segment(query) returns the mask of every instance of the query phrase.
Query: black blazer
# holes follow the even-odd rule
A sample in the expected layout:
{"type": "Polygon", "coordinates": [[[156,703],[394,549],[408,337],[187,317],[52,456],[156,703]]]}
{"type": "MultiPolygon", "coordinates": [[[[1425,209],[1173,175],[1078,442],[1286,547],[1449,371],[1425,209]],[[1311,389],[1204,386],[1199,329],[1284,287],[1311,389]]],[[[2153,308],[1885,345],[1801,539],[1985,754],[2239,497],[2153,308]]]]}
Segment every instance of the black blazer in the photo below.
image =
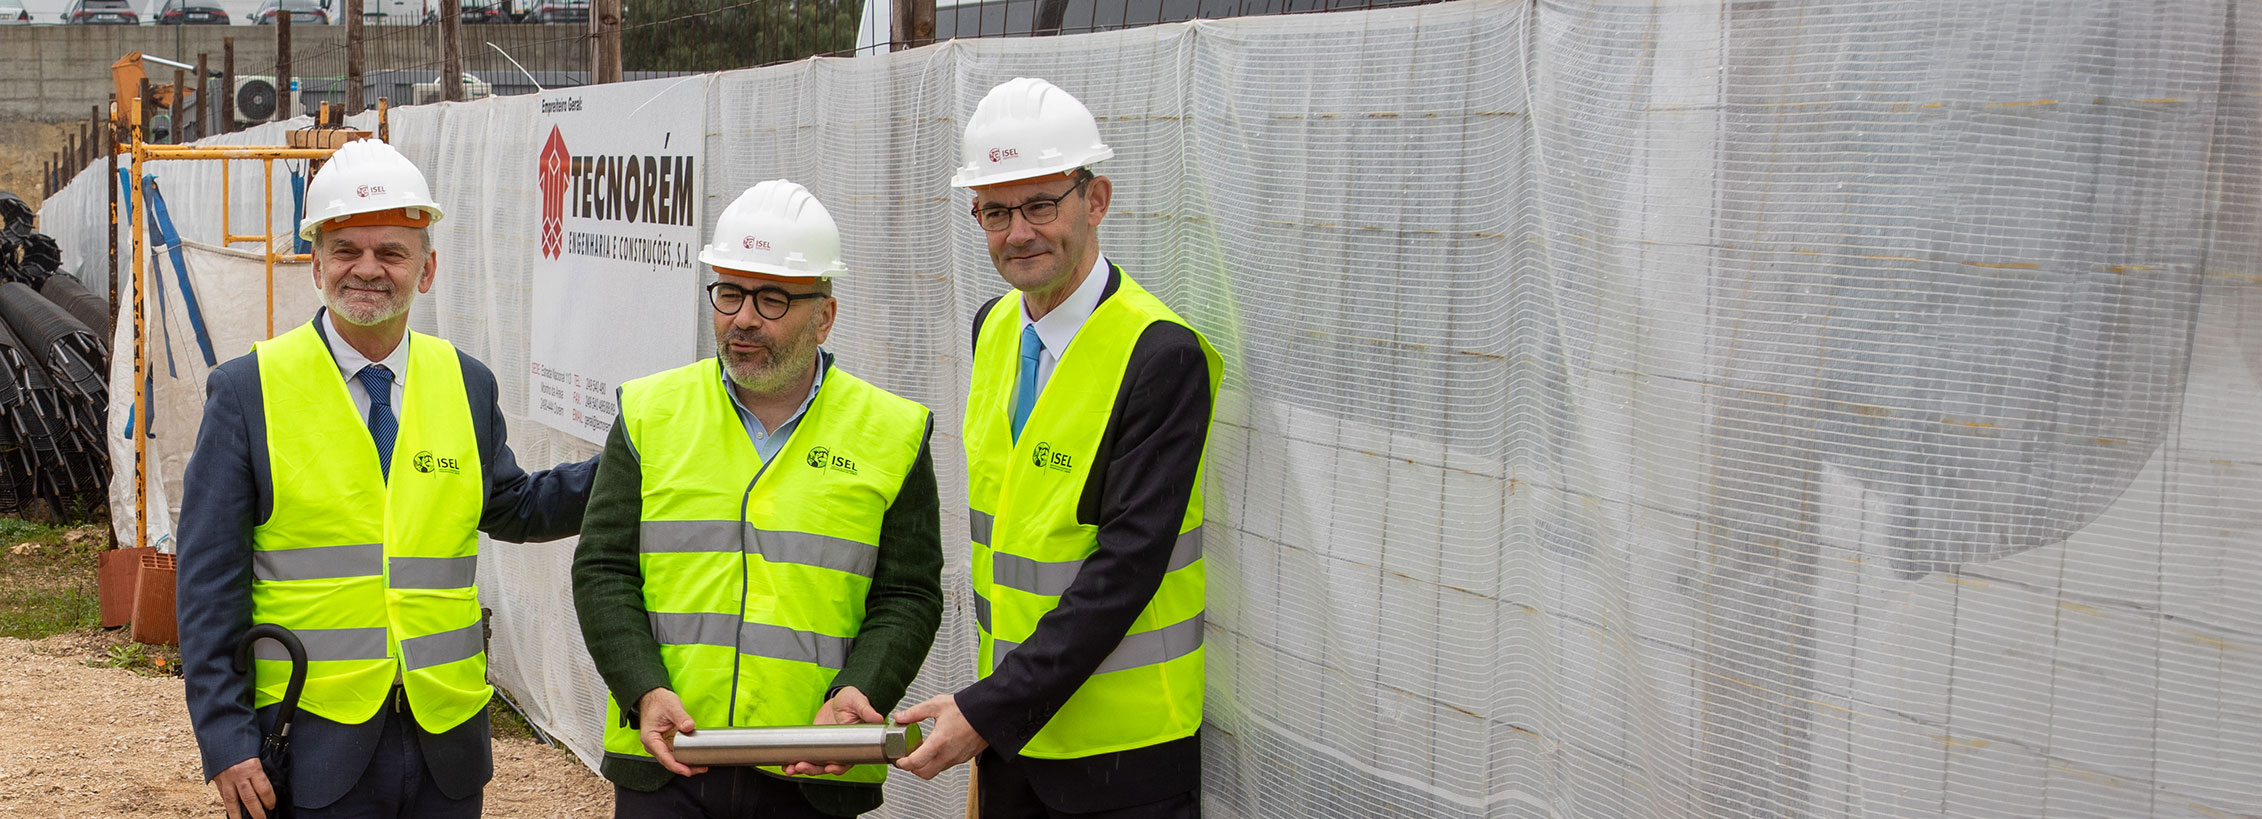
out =
{"type": "MultiPolygon", "coordinates": [[[[210,375],[202,424],[184,478],[178,543],[177,611],[187,703],[207,779],[255,755],[275,707],[254,714],[249,680],[233,670],[233,649],[251,625],[251,529],[272,515],[273,495],[256,352],[222,364],[210,375]]],[[[506,430],[493,373],[477,360],[458,351],[487,492],[480,529],[499,540],[525,543],[551,540],[577,533],[598,459],[529,474],[520,469],[505,441],[506,430]]],[[[335,723],[301,711],[292,727],[292,802],[307,809],[329,805],[349,790],[366,768],[383,728],[381,718],[354,725],[335,723]]],[[[479,715],[446,732],[419,736],[426,763],[443,794],[460,799],[478,791],[493,774],[487,719],[479,715]]],[[[327,342],[326,325],[318,311],[314,326],[327,342]]]]}
{"type": "MultiPolygon", "coordinates": [[[[1018,754],[1112,651],[1160,588],[1196,478],[1211,419],[1208,362],[1193,332],[1177,324],[1159,323],[1149,327],[1136,342],[1078,508],[1078,522],[1097,526],[1098,551],[1086,561],[1053,610],[1041,618],[1031,638],[1014,649],[992,674],[955,695],[961,711],[995,754],[997,764],[1015,765],[1047,807],[1069,813],[1099,812],[1146,804],[1200,788],[1200,736],[1075,760],[1022,757],[1018,754]]],[[[1110,264],[1101,304],[1119,291],[1124,271],[1110,264]]],[[[974,323],[976,347],[983,323],[997,303],[995,299],[979,310],[974,323]]]]}

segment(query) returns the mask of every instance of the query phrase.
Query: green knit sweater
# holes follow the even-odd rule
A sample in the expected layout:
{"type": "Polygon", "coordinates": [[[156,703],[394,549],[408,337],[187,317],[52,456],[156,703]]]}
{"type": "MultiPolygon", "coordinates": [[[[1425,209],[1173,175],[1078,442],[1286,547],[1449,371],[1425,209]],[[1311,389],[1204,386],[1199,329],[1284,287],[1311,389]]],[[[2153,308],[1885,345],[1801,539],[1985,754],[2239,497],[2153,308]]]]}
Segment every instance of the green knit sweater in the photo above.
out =
{"type": "MultiPolygon", "coordinates": [[[[596,666],[627,720],[636,719],[635,704],[646,691],[671,685],[657,643],[651,633],[642,594],[639,555],[641,511],[641,471],[637,456],[616,422],[603,453],[583,521],[573,569],[575,603],[585,641],[596,666]]],[[[939,500],[931,451],[923,439],[920,453],[897,497],[884,516],[873,580],[866,600],[866,617],[832,689],[854,685],[884,714],[894,708],[921,667],[938,630],[942,610],[939,500]]],[[[802,791],[816,808],[832,815],[853,816],[881,805],[881,788],[872,785],[802,781],[802,791]]],[[[661,787],[674,775],[645,758],[608,755],[600,764],[603,776],[622,787],[648,792],[661,787]]]]}

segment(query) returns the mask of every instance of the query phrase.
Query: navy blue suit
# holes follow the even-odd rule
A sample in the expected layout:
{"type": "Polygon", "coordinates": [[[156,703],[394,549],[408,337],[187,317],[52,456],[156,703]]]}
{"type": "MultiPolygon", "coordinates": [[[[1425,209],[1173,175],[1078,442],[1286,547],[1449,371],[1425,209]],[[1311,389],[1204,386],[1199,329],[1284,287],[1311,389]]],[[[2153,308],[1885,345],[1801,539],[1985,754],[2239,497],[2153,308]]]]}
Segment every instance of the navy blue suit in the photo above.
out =
{"type": "MultiPolygon", "coordinates": [[[[239,762],[255,757],[275,707],[253,713],[251,685],[233,667],[234,648],[252,624],[252,532],[274,509],[259,369],[254,352],[222,364],[209,378],[202,426],[184,476],[181,521],[178,531],[178,619],[187,701],[207,780],[239,762]]],[[[529,474],[520,468],[505,441],[506,431],[491,370],[458,351],[487,492],[479,529],[498,540],[535,543],[577,534],[595,472],[596,459],[529,474]]],[[[317,809],[340,800],[367,771],[386,721],[384,712],[367,722],[348,726],[301,711],[292,725],[292,803],[317,809]]],[[[477,715],[447,732],[417,736],[432,781],[451,800],[477,794],[493,774],[487,719],[477,715]]],[[[327,338],[326,324],[318,313],[314,327],[327,338]]]]}

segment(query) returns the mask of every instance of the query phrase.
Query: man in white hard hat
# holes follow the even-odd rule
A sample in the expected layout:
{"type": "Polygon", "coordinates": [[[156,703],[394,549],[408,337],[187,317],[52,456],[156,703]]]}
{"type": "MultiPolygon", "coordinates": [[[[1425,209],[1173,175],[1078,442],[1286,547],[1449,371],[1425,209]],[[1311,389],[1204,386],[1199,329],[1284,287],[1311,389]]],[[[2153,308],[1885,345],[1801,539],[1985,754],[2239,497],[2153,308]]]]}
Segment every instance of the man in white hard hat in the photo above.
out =
{"type": "Polygon", "coordinates": [[[493,373],[443,340],[407,330],[414,294],[430,291],[439,263],[428,228],[442,216],[420,171],[390,146],[366,139],[340,148],[312,180],[300,236],[314,243],[313,281],[326,305],[312,320],[215,369],[208,382],[206,409],[183,483],[177,604],[187,701],[206,774],[231,817],[266,817],[284,792],[297,817],[477,817],[492,769],[482,613],[475,584],[479,531],[507,541],[545,541],[576,533],[596,463],[567,465],[528,475],[508,448],[493,373]],[[249,674],[234,665],[239,642],[254,623],[283,625],[304,644],[308,672],[289,733],[290,781],[270,782],[259,758],[292,672],[287,653],[272,640],[256,643],[249,674]]]}
{"type": "Polygon", "coordinates": [[[972,218],[984,232],[995,268],[1015,290],[983,307],[974,321],[974,362],[964,424],[972,548],[972,580],[980,643],[976,684],[904,710],[899,721],[938,720],[924,747],[895,764],[926,778],[978,754],[979,806],[983,817],[1198,817],[1203,676],[1202,456],[1222,367],[1209,342],[1100,252],[1097,232],[1111,205],[1112,183],[1086,167],[1112,156],[1085,105],[1048,81],[1022,78],[991,89],[969,120],[954,185],[973,189],[972,218]]]}
{"type": "Polygon", "coordinates": [[[718,357],[624,383],[573,568],[576,606],[589,651],[610,690],[601,771],[616,786],[616,817],[851,816],[878,807],[886,765],[847,766],[815,760],[779,767],[693,767],[676,760],[672,743],[679,734],[730,727],[882,722],[923,664],[941,617],[939,507],[927,409],[850,375],[823,346],[838,314],[832,279],[845,272],[837,227],[824,206],[799,184],[773,179],[748,189],[724,211],[699,259],[716,270],[709,296],[718,357]]]}

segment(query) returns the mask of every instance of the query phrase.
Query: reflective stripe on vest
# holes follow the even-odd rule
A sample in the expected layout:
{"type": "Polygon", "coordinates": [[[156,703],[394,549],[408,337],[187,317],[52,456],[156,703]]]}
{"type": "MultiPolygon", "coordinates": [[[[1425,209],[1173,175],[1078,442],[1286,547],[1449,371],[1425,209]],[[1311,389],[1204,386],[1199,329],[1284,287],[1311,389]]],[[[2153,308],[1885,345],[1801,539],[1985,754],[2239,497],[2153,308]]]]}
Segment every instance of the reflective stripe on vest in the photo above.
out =
{"type": "MultiPolygon", "coordinates": [[[[620,422],[639,458],[643,519],[638,529],[644,605],[670,681],[697,725],[721,727],[809,724],[854,645],[876,563],[881,524],[926,438],[928,411],[835,368],[827,371],[817,396],[774,461],[762,463],[726,392],[717,360],[708,360],[623,384],[620,422]]],[[[609,702],[604,745],[607,755],[650,759],[634,731],[623,723],[618,702],[609,702]]],[[[886,765],[861,765],[840,776],[808,778],[873,783],[883,781],[886,765]]]]}
{"type": "MultiPolygon", "coordinates": [[[[373,717],[398,678],[421,729],[440,733],[481,712],[492,693],[485,680],[484,637],[476,588],[477,530],[486,492],[458,353],[444,340],[411,332],[406,338],[408,361],[389,481],[376,462],[376,449],[325,341],[310,323],[256,346],[274,502],[272,515],[252,530],[253,620],[291,628],[305,646],[311,664],[300,706],[325,719],[353,725],[373,717]]],[[[289,674],[287,656],[269,640],[255,645],[256,706],[279,702],[289,674]]]]}
{"type": "MultiPolygon", "coordinates": [[[[1078,521],[1077,512],[1136,342],[1155,322],[1185,323],[1117,268],[1120,285],[1098,308],[1062,353],[1017,442],[1008,430],[1018,371],[1018,327],[1022,310],[1019,292],[1006,295],[991,308],[978,336],[964,431],[969,477],[971,572],[980,645],[976,672],[985,678],[1037,628],[1097,549],[1096,528],[1078,521]]],[[[1199,473],[1160,588],[1108,658],[1020,752],[1040,758],[1074,758],[1158,744],[1194,734],[1201,723],[1204,625],[1203,496],[1199,473]]],[[[1203,338],[1213,404],[1222,373],[1222,360],[1203,338]]]]}

